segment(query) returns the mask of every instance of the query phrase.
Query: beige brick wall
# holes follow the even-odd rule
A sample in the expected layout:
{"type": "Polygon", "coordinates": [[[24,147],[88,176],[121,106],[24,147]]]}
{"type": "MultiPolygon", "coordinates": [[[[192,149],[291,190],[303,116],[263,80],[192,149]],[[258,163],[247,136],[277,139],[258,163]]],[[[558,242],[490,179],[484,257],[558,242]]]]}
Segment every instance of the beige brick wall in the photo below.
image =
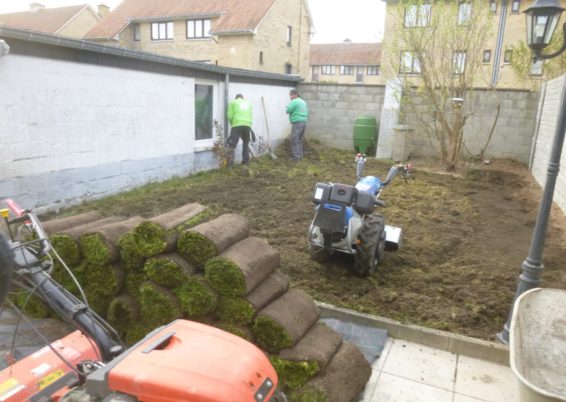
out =
{"type": "MultiPolygon", "coordinates": [[[[174,40],[151,41],[151,23],[140,23],[141,41],[133,41],[133,27],[129,26],[120,34],[118,43],[114,42],[103,42],[137,50],[151,52],[169,56],[201,61],[208,61],[223,66],[275,73],[285,73],[285,63],[292,64],[292,73],[306,77],[308,73],[309,44],[310,38],[309,33],[310,29],[307,12],[303,0],[277,0],[260,25],[255,34],[221,35],[214,38],[196,39],[186,39],[186,20],[174,21],[174,40]],[[292,26],[292,44],[288,47],[286,42],[287,26],[292,26]],[[263,64],[260,64],[260,52],[263,52],[263,64]]],[[[212,23],[214,29],[214,19],[212,23]]]]}
{"type": "Polygon", "coordinates": [[[81,38],[97,24],[99,20],[93,10],[88,7],[84,9],[56,34],[59,35],[74,38],[81,38]]]}
{"type": "MultiPolygon", "coordinates": [[[[490,85],[494,67],[499,68],[499,74],[497,88],[509,88],[522,89],[526,86],[515,75],[508,64],[504,62],[504,55],[505,49],[511,48],[520,41],[526,41],[526,29],[525,24],[526,18],[523,11],[532,5],[533,1],[527,0],[521,0],[519,13],[513,13],[511,10],[512,0],[499,0],[497,10],[494,16],[492,34],[486,45],[485,50],[491,50],[491,62],[483,64],[482,70],[475,83],[476,87],[486,87],[490,85]],[[502,1],[507,1],[507,10],[502,48],[499,63],[495,66],[496,43],[502,9],[502,1]]],[[[403,28],[399,22],[398,11],[398,2],[387,2],[386,7],[385,34],[383,42],[384,57],[400,57],[400,55],[392,55],[389,50],[396,31],[403,28]]],[[[566,0],[560,0],[560,4],[566,8],[566,0]]],[[[566,18],[563,14],[562,21],[566,18]]],[[[559,28],[563,22],[560,22],[559,28]]]]}

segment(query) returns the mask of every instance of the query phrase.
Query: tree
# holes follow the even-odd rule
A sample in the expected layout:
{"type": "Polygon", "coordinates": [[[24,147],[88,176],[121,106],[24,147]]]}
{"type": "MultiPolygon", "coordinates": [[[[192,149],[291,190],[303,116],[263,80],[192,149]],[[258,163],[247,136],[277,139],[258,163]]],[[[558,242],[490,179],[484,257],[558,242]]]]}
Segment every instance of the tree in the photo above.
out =
{"type": "MultiPolygon", "coordinates": [[[[533,59],[533,54],[531,50],[524,41],[521,41],[511,49],[512,53],[510,65],[512,70],[521,81],[529,88],[534,90],[538,89],[543,77],[546,81],[562,75],[566,72],[566,51],[558,56],[548,60],[540,60],[535,63],[533,59]]],[[[564,33],[560,30],[556,31],[550,43],[544,51],[545,54],[553,53],[560,49],[563,43],[564,33]]]]}
{"type": "Polygon", "coordinates": [[[454,1],[450,0],[430,2],[421,0],[400,0],[395,22],[396,28],[393,38],[385,48],[384,69],[387,78],[400,77],[403,95],[401,101],[419,121],[419,129],[426,134],[437,151],[444,170],[453,170],[461,154],[463,146],[463,130],[470,113],[466,112],[459,100],[468,98],[474,86],[482,82],[483,52],[493,28],[492,14],[489,9],[489,3],[484,0],[454,1]],[[420,98],[425,101],[418,105],[414,102],[420,98]],[[423,107],[427,108],[426,113],[421,112],[423,107]]]}

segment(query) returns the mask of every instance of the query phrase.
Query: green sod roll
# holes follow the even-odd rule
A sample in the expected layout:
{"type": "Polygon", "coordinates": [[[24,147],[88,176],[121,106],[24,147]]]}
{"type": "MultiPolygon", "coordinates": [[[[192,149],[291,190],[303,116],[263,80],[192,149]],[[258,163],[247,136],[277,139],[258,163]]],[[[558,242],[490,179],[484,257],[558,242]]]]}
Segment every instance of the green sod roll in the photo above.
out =
{"type": "Polygon", "coordinates": [[[219,301],[216,313],[221,321],[233,324],[251,324],[255,311],[250,303],[243,298],[231,297],[221,297],[219,301]]]}
{"type": "Polygon", "coordinates": [[[139,299],[140,291],[140,286],[144,283],[148,281],[147,275],[143,272],[128,272],[125,276],[125,289],[127,294],[136,298],[139,299]]]}
{"type": "Polygon", "coordinates": [[[180,286],[187,281],[187,278],[192,275],[195,271],[193,267],[177,253],[169,253],[156,257],[151,258],[144,264],[144,271],[148,278],[159,285],[169,288],[175,288],[180,286]]]}
{"type": "Polygon", "coordinates": [[[55,234],[50,236],[50,241],[53,248],[64,262],[69,265],[77,265],[80,261],[81,256],[79,246],[76,240],[70,236],[63,234],[55,234]]]}
{"type": "Polygon", "coordinates": [[[83,213],[67,217],[54,219],[44,222],[42,222],[42,226],[46,233],[51,234],[64,232],[65,230],[93,222],[102,219],[102,217],[100,213],[96,211],[90,211],[83,213]]]}
{"type": "Polygon", "coordinates": [[[218,299],[215,292],[201,276],[194,276],[189,278],[183,285],[175,289],[174,292],[183,312],[191,319],[195,319],[206,316],[214,311],[217,307],[218,299]]]}
{"type": "Polygon", "coordinates": [[[103,318],[107,317],[108,308],[112,298],[105,294],[102,294],[99,290],[99,288],[93,288],[85,287],[84,291],[90,308],[103,318]]]}
{"type": "Polygon", "coordinates": [[[120,266],[116,265],[99,266],[86,263],[82,266],[84,282],[84,286],[90,293],[94,293],[106,298],[117,295],[123,287],[124,283],[124,273],[120,266]]]}
{"type": "Polygon", "coordinates": [[[358,396],[365,386],[371,375],[371,366],[357,347],[350,343],[344,342],[333,357],[327,367],[324,373],[314,378],[306,384],[305,388],[313,391],[317,390],[322,394],[327,395],[329,402],[348,401],[352,401],[358,396]]]}
{"type": "Polygon", "coordinates": [[[260,345],[271,353],[277,353],[283,349],[291,347],[297,343],[311,327],[315,324],[319,317],[319,311],[313,300],[305,293],[299,290],[291,289],[275,300],[259,312],[252,328],[255,337],[260,345]]]}
{"type": "Polygon", "coordinates": [[[272,273],[279,266],[280,260],[280,254],[264,240],[253,237],[249,237],[235,244],[229,248],[218,257],[210,260],[206,263],[205,270],[205,275],[210,284],[221,294],[235,296],[242,296],[249,293],[272,273]]]}
{"type": "Polygon", "coordinates": [[[249,327],[235,324],[222,322],[220,322],[215,324],[216,327],[224,331],[231,333],[240,337],[250,342],[253,342],[253,335],[249,327]]]}
{"type": "MultiPolygon", "coordinates": [[[[83,224],[78,226],[74,226],[62,229],[58,232],[50,234],[49,238],[53,246],[54,250],[65,263],[72,266],[79,264],[82,257],[80,250],[79,243],[80,236],[94,229],[119,220],[119,218],[113,217],[105,218],[83,224]]],[[[54,257],[55,261],[57,259],[55,255],[54,257]]]]}
{"type": "Polygon", "coordinates": [[[317,323],[309,329],[305,335],[301,338],[293,348],[280,350],[279,357],[287,361],[296,362],[316,362],[319,368],[323,371],[342,344],[342,339],[341,335],[323,323],[317,323]]]}
{"type": "Polygon", "coordinates": [[[80,242],[81,250],[85,259],[89,264],[101,266],[107,265],[120,259],[119,239],[142,221],[144,219],[140,217],[133,217],[123,221],[110,223],[86,233],[80,237],[80,242]]]}
{"type": "Polygon", "coordinates": [[[177,245],[179,253],[198,269],[202,269],[207,260],[216,256],[235,243],[248,237],[250,230],[249,222],[243,216],[232,214],[225,214],[213,220],[200,224],[195,227],[184,232],[179,237],[178,245],[177,245]]]}
{"type": "Polygon", "coordinates": [[[110,302],[107,314],[107,318],[112,327],[117,331],[121,338],[125,338],[127,335],[128,329],[132,327],[137,321],[139,317],[139,306],[133,297],[126,295],[121,295],[110,302]]]}
{"type": "Polygon", "coordinates": [[[288,396],[289,396],[289,401],[298,402],[329,402],[329,397],[325,392],[307,385],[299,390],[290,392],[288,396]]]}
{"type": "Polygon", "coordinates": [[[124,338],[125,343],[130,346],[136,343],[144,338],[149,332],[144,325],[140,324],[135,324],[126,330],[126,334],[124,338]]]}
{"type": "Polygon", "coordinates": [[[140,286],[139,296],[140,308],[140,317],[141,323],[146,327],[146,333],[161,325],[167,324],[181,316],[181,310],[175,297],[170,291],[151,282],[146,282],[140,286]]]}
{"type": "Polygon", "coordinates": [[[150,219],[148,220],[157,225],[165,231],[165,239],[166,245],[164,252],[172,251],[176,249],[179,236],[181,232],[198,224],[205,220],[209,217],[209,213],[203,205],[196,203],[190,203],[150,219]]]}
{"type": "Polygon", "coordinates": [[[31,318],[36,318],[40,319],[50,317],[50,310],[48,306],[36,295],[30,295],[30,293],[26,291],[19,291],[10,293],[9,298],[21,311],[31,318]]]}
{"type": "MultiPolygon", "coordinates": [[[[80,297],[80,293],[77,285],[67,270],[63,266],[60,262],[56,261],[55,260],[51,274],[52,279],[58,283],[64,288],[75,296],[80,297]]],[[[84,270],[82,265],[77,266],[72,266],[68,268],[79,284],[79,285],[84,286],[84,270]]]]}
{"type": "Polygon", "coordinates": [[[259,345],[270,353],[277,353],[283,349],[293,347],[293,339],[285,329],[284,327],[270,317],[264,316],[256,319],[251,327],[254,337],[259,345]]]}
{"type": "Polygon", "coordinates": [[[157,224],[146,220],[145,222],[138,224],[133,231],[139,252],[145,257],[150,257],[155,256],[163,252],[167,246],[165,230],[157,224]]]}
{"type": "Polygon", "coordinates": [[[264,280],[247,295],[246,298],[252,305],[256,311],[258,311],[283,294],[289,289],[289,280],[287,276],[283,274],[278,270],[275,270],[264,280]]]}
{"type": "Polygon", "coordinates": [[[318,364],[319,363],[306,361],[300,362],[289,361],[276,356],[271,356],[270,359],[273,366],[278,373],[279,383],[288,389],[295,390],[302,387],[320,371],[318,364]]]}
{"type": "Polygon", "coordinates": [[[215,290],[224,295],[231,296],[243,296],[246,292],[246,286],[244,274],[242,272],[236,264],[230,260],[222,257],[216,257],[211,259],[206,263],[205,270],[205,276],[208,281],[215,290]]]}
{"type": "Polygon", "coordinates": [[[118,242],[118,246],[120,251],[121,262],[126,269],[131,272],[139,272],[143,270],[145,259],[139,248],[135,239],[135,235],[133,232],[129,232],[123,235],[122,235],[118,242]]]}

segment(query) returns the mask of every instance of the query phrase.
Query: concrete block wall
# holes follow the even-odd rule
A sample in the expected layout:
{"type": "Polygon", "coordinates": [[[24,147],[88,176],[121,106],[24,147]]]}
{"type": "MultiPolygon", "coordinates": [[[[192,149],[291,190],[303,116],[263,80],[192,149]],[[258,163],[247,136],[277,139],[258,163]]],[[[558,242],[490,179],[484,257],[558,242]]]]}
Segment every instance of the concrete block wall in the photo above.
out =
{"type": "MultiPolygon", "coordinates": [[[[535,137],[533,141],[533,148],[531,166],[531,171],[534,177],[541,186],[545,186],[548,164],[555,135],[561,103],[565,101],[562,97],[563,91],[566,84],[566,75],[547,82],[541,90],[538,118],[536,125],[535,137]]],[[[557,178],[554,196],[554,202],[566,213],[566,174],[564,171],[566,164],[566,153],[563,151],[560,163],[561,169],[557,178]]]]}
{"type": "Polygon", "coordinates": [[[332,147],[350,149],[354,152],[353,143],[353,130],[356,118],[362,116],[374,116],[379,123],[385,92],[385,86],[348,85],[316,83],[301,83],[298,87],[301,97],[308,103],[310,115],[306,131],[307,138],[318,139],[322,143],[332,147]]]}
{"type": "MultiPolygon", "coordinates": [[[[527,163],[529,159],[535,123],[538,100],[538,92],[511,90],[494,90],[475,89],[465,101],[463,108],[465,114],[472,113],[466,123],[464,130],[464,154],[471,156],[479,155],[481,148],[485,146],[490,131],[496,117],[497,104],[500,104],[500,111],[493,135],[485,153],[485,157],[508,158],[514,159],[527,163]]],[[[436,139],[429,139],[426,132],[417,130],[423,120],[432,122],[432,114],[425,100],[412,95],[413,106],[402,105],[401,116],[402,123],[414,127],[411,153],[415,156],[434,156],[436,152],[431,145],[436,139]]]]}

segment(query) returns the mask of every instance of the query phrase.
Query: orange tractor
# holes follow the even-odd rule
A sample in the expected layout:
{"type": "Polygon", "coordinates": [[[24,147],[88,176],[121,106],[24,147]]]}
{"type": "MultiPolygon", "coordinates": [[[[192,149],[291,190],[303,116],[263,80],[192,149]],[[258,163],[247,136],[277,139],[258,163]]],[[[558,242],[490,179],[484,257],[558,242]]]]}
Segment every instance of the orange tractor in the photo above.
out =
{"type": "Polygon", "coordinates": [[[6,241],[0,236],[0,305],[5,297],[10,277],[20,286],[26,287],[44,301],[66,321],[77,327],[77,331],[40,349],[17,362],[11,362],[0,374],[0,402],[50,402],[169,402],[178,401],[217,402],[222,401],[241,402],[286,401],[285,396],[277,390],[277,375],[268,358],[260,349],[239,337],[216,328],[185,320],[178,320],[156,329],[127,350],[115,331],[100,317],[50,277],[49,272],[52,264],[50,243],[39,221],[32,211],[19,208],[12,200],[6,202],[16,217],[11,220],[9,210],[1,210],[9,231],[10,240],[6,241]]]}

